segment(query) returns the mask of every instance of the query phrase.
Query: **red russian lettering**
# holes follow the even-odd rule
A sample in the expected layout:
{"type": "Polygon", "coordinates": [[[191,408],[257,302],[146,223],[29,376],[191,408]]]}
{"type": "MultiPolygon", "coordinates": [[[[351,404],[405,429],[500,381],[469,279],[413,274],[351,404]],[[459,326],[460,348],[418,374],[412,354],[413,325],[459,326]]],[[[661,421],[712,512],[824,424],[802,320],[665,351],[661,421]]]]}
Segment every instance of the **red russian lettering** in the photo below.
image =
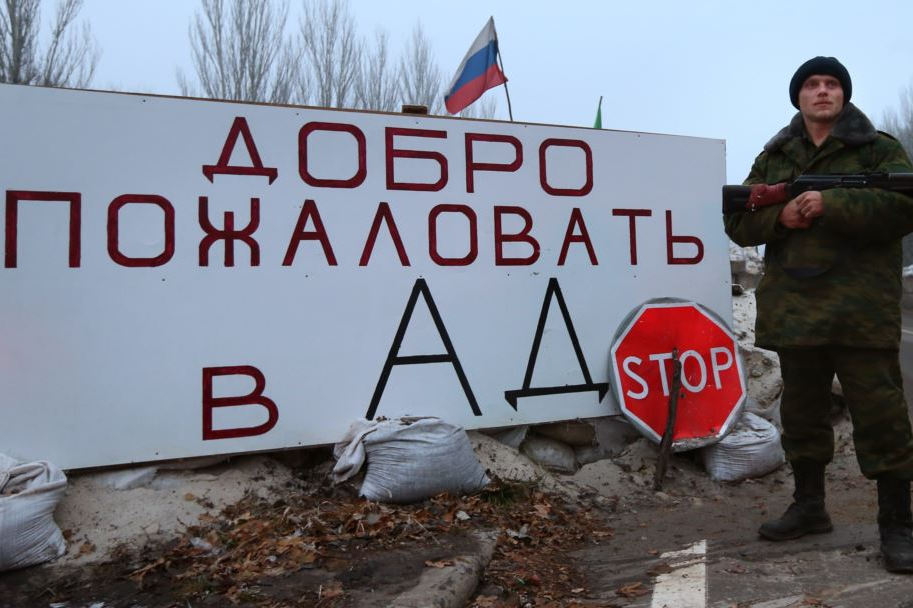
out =
{"type": "Polygon", "coordinates": [[[565,264],[567,254],[569,247],[572,242],[583,243],[585,244],[590,261],[593,266],[598,265],[596,255],[580,210],[579,208],[573,208],[571,214],[559,257],[558,264],[560,266],[565,264]],[[575,234],[575,227],[579,227],[580,234],[575,234]]]}
{"type": "Polygon", "coordinates": [[[107,246],[109,255],[113,261],[120,265],[128,267],[153,267],[165,264],[173,257],[175,250],[175,212],[170,202],[163,197],[157,195],[125,194],[114,199],[108,208],[107,221],[107,246]],[[154,257],[141,258],[125,256],[119,249],[119,214],[121,209],[128,204],[151,204],[159,207],[164,215],[164,248],[161,254],[154,257]]]}
{"type": "Polygon", "coordinates": [[[209,181],[213,182],[215,174],[262,176],[268,177],[268,183],[272,184],[278,176],[278,169],[270,167],[264,167],[245,118],[239,116],[234,119],[219,158],[215,165],[203,165],[202,171],[209,181]],[[252,166],[241,166],[229,164],[239,136],[243,137],[246,150],[252,166]]]}
{"type": "Polygon", "coordinates": [[[17,268],[18,238],[18,201],[41,202],[64,202],[69,203],[69,228],[68,261],[69,267],[79,267],[81,259],[81,194],[73,192],[51,192],[8,190],[6,194],[5,223],[5,259],[4,264],[6,268],[17,268]]]}
{"type": "Polygon", "coordinates": [[[593,184],[593,164],[592,151],[586,142],[579,140],[550,138],[543,141],[539,149],[539,170],[541,186],[546,193],[556,196],[584,196],[592,190],[593,184]],[[550,146],[571,147],[579,148],[584,151],[585,165],[585,184],[579,188],[556,188],[549,185],[547,179],[547,172],[546,151],[550,146]]]}
{"type": "Polygon", "coordinates": [[[465,266],[471,264],[478,256],[477,217],[473,209],[465,205],[453,204],[442,204],[433,207],[429,214],[428,220],[429,228],[429,253],[432,260],[437,264],[443,266],[465,266]],[[469,252],[463,258],[448,258],[440,255],[437,246],[437,218],[442,213],[461,213],[469,220],[469,252]]]}
{"type": "Polygon", "coordinates": [[[366,177],[366,139],[363,132],[354,125],[339,123],[311,122],[304,125],[299,133],[299,173],[305,183],[317,187],[340,188],[354,188],[362,184],[366,177]],[[358,147],[357,156],[358,168],[353,176],[348,179],[323,179],[315,177],[308,171],[308,161],[307,140],[310,134],[315,131],[334,131],[350,133],[355,139],[358,147]]]}
{"type": "Polygon", "coordinates": [[[494,206],[494,233],[496,265],[501,266],[530,265],[536,262],[540,254],[540,246],[538,241],[530,235],[533,224],[532,218],[528,211],[518,206],[494,206]],[[510,242],[520,242],[529,244],[532,250],[531,254],[524,258],[516,258],[506,257],[503,252],[503,245],[510,242]],[[511,234],[504,234],[502,228],[502,216],[508,214],[517,215],[524,219],[524,227],[519,233],[511,234]]]}
{"type": "Polygon", "coordinates": [[[380,202],[371,227],[362,255],[360,259],[359,266],[366,266],[370,260],[380,227],[382,220],[386,225],[389,233],[392,239],[398,254],[400,261],[403,266],[410,266],[410,262],[388,203],[384,202],[380,202]]]}
{"type": "Polygon", "coordinates": [[[474,133],[465,133],[466,185],[468,194],[474,192],[474,171],[491,171],[514,172],[519,169],[523,161],[522,146],[520,141],[515,137],[507,135],[474,133]],[[473,152],[473,145],[474,141],[507,143],[513,145],[515,152],[515,160],[506,164],[498,163],[478,163],[474,161],[473,152]]]}
{"type": "Polygon", "coordinates": [[[438,191],[444,188],[448,180],[448,165],[446,157],[438,152],[414,150],[404,150],[394,148],[394,137],[399,136],[434,138],[446,139],[447,135],[446,131],[387,127],[385,131],[385,139],[386,185],[388,190],[433,191],[438,191]],[[395,179],[394,158],[410,158],[430,160],[437,162],[440,168],[440,178],[433,183],[400,182],[395,179]]]}
{"type": "Polygon", "coordinates": [[[636,226],[636,217],[648,217],[652,215],[652,211],[648,209],[613,209],[612,216],[625,216],[629,218],[629,233],[630,255],[631,265],[637,265],[637,249],[636,226]]]}
{"type": "Polygon", "coordinates": [[[329,265],[334,266],[338,264],[336,259],[323,223],[320,216],[315,202],[311,199],[306,199],[293,233],[282,266],[290,266],[293,262],[300,242],[304,240],[316,240],[320,242],[329,265]],[[310,217],[314,226],[314,231],[304,231],[310,217]]]}
{"type": "Polygon", "coordinates": [[[224,227],[220,229],[215,228],[210,221],[208,215],[208,197],[199,196],[199,224],[207,234],[201,241],[199,247],[199,266],[209,266],[209,250],[213,244],[219,240],[225,240],[224,264],[228,267],[234,267],[234,241],[239,240],[247,244],[251,251],[251,266],[259,266],[260,260],[260,253],[259,244],[252,236],[259,226],[259,207],[260,203],[259,198],[251,198],[251,219],[247,226],[239,231],[234,228],[234,212],[224,212],[224,227]]]}
{"type": "Polygon", "coordinates": [[[265,434],[275,426],[278,420],[278,408],[275,402],[264,395],[266,381],[262,372],[254,366],[244,365],[202,368],[202,437],[204,441],[211,440],[247,437],[265,434]],[[235,407],[256,405],[266,408],[268,415],[267,421],[257,426],[248,427],[213,429],[213,410],[218,407],[235,407]],[[213,397],[213,378],[219,376],[232,376],[243,375],[254,379],[255,387],[249,394],[243,396],[221,397],[213,397]]]}
{"type": "Polygon", "coordinates": [[[666,225],[666,234],[667,262],[669,265],[682,264],[697,264],[702,260],[704,253],[704,249],[702,241],[698,237],[692,236],[674,236],[672,232],[672,212],[667,209],[665,213],[666,225]],[[693,244],[697,249],[696,254],[692,257],[675,257],[673,250],[675,243],[693,244]]]}

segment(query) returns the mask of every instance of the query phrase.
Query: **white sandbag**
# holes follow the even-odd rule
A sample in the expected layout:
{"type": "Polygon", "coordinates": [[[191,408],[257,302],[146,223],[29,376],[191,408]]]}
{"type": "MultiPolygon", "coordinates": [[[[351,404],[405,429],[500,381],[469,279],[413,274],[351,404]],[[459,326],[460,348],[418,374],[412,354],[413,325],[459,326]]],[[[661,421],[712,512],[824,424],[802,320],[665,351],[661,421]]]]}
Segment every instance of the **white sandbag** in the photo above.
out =
{"type": "Polygon", "coordinates": [[[227,460],[226,456],[213,456],[209,457],[194,457],[161,462],[154,465],[124,468],[116,470],[93,474],[87,477],[90,483],[106,489],[125,491],[143,487],[150,487],[154,489],[162,489],[172,484],[171,480],[162,479],[158,474],[168,471],[189,471],[211,467],[227,460]]]}
{"type": "Polygon", "coordinates": [[[0,571],[26,567],[58,558],[66,551],[66,544],[61,532],[53,518],[54,510],[64,494],[67,482],[65,474],[55,466],[45,461],[22,463],[0,453],[0,571]]]}
{"type": "Polygon", "coordinates": [[[335,446],[334,453],[338,460],[331,476],[338,482],[355,475],[366,460],[367,468],[359,494],[371,500],[402,503],[419,501],[445,491],[454,494],[477,491],[486,485],[489,481],[484,469],[478,461],[464,430],[439,419],[430,418],[406,418],[376,422],[358,421],[352,425],[344,440],[335,446]]]}
{"type": "Polygon", "coordinates": [[[593,423],[589,421],[575,420],[541,424],[535,426],[534,431],[537,435],[558,441],[573,448],[593,445],[596,439],[595,429],[593,423]]]}
{"type": "Polygon", "coordinates": [[[97,485],[103,488],[121,491],[129,490],[149,485],[155,477],[159,469],[154,466],[147,466],[145,467],[136,467],[101,473],[96,475],[92,481],[97,485]]]}
{"type": "Polygon", "coordinates": [[[780,441],[780,434],[776,427],[768,421],[753,413],[746,412],[730,433],[716,444],[701,448],[705,467],[712,479],[719,481],[734,481],[766,475],[785,463],[785,456],[780,441]]]}
{"type": "Polygon", "coordinates": [[[529,425],[522,425],[497,433],[494,437],[500,442],[515,449],[519,449],[520,446],[525,439],[529,430],[529,425]]]}
{"type": "Polygon", "coordinates": [[[627,419],[620,415],[611,415],[588,420],[593,425],[595,433],[595,440],[592,445],[574,447],[577,463],[581,466],[605,459],[616,457],[624,451],[629,444],[642,436],[627,419]]]}
{"type": "Polygon", "coordinates": [[[573,448],[559,441],[550,438],[529,435],[521,446],[520,451],[535,462],[551,470],[566,473],[574,473],[577,469],[576,455],[573,448]]]}
{"type": "Polygon", "coordinates": [[[333,452],[337,462],[330,475],[335,483],[340,483],[356,475],[361,469],[366,460],[366,451],[363,441],[364,437],[377,429],[381,422],[364,420],[359,420],[352,423],[341,441],[335,444],[333,452]]]}
{"type": "Polygon", "coordinates": [[[599,461],[611,457],[604,453],[599,445],[590,445],[586,446],[580,446],[572,448],[574,452],[576,462],[581,466],[599,461]]]}

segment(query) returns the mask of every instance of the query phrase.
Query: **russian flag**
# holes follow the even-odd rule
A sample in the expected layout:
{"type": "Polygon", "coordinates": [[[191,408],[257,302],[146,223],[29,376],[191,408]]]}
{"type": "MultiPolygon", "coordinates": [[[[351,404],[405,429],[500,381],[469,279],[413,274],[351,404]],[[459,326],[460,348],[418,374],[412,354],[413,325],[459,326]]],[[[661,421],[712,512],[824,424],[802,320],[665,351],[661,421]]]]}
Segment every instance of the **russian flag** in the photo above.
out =
{"type": "Polygon", "coordinates": [[[507,80],[497,63],[498,45],[493,16],[488,21],[479,34],[459,66],[445,96],[445,105],[448,112],[452,114],[457,114],[476,100],[487,90],[506,82],[507,80]]]}

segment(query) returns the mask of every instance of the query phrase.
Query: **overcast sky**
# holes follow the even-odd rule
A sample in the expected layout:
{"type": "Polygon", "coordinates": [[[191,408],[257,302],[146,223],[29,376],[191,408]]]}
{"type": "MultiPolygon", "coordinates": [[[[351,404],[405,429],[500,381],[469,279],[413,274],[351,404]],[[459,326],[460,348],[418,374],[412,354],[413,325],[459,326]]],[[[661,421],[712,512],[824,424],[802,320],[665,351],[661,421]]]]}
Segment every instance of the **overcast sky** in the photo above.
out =
{"type": "MultiPolygon", "coordinates": [[[[515,121],[592,126],[599,96],[603,95],[603,124],[605,128],[725,139],[727,143],[727,173],[729,182],[741,182],[762,145],[794,114],[787,92],[790,77],[800,63],[815,55],[835,55],[846,65],[853,79],[853,101],[878,125],[886,109],[898,107],[899,93],[913,82],[913,2],[897,0],[807,2],[779,0],[752,2],[698,0],[633,2],[556,0],[497,1],[465,0],[455,4],[423,0],[352,0],[350,5],[361,32],[370,37],[378,26],[388,31],[396,52],[404,45],[418,19],[431,41],[446,83],[490,14],[495,18],[515,121]]],[[[152,93],[177,94],[176,69],[192,74],[187,28],[199,2],[192,0],[86,0],[81,16],[88,20],[103,52],[92,87],[152,93]]],[[[499,118],[508,118],[502,87],[487,93],[498,98],[499,118]]],[[[296,20],[301,0],[290,0],[296,20]]]]}

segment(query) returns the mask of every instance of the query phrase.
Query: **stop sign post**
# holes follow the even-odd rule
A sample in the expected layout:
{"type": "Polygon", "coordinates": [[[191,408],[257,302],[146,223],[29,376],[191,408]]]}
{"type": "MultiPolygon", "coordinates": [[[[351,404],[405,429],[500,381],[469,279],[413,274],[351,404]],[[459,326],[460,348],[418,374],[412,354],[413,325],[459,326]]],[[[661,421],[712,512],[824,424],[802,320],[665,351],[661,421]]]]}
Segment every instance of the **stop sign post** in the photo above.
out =
{"type": "Polygon", "coordinates": [[[692,302],[661,300],[647,302],[633,311],[622,325],[611,347],[610,362],[615,396],[624,415],[644,434],[657,443],[661,441],[668,417],[672,370],[672,353],[676,348],[681,366],[681,386],[671,448],[677,452],[714,443],[726,435],[737,419],[747,397],[746,382],[736,340],[724,323],[714,314],[702,306],[692,302]]]}

